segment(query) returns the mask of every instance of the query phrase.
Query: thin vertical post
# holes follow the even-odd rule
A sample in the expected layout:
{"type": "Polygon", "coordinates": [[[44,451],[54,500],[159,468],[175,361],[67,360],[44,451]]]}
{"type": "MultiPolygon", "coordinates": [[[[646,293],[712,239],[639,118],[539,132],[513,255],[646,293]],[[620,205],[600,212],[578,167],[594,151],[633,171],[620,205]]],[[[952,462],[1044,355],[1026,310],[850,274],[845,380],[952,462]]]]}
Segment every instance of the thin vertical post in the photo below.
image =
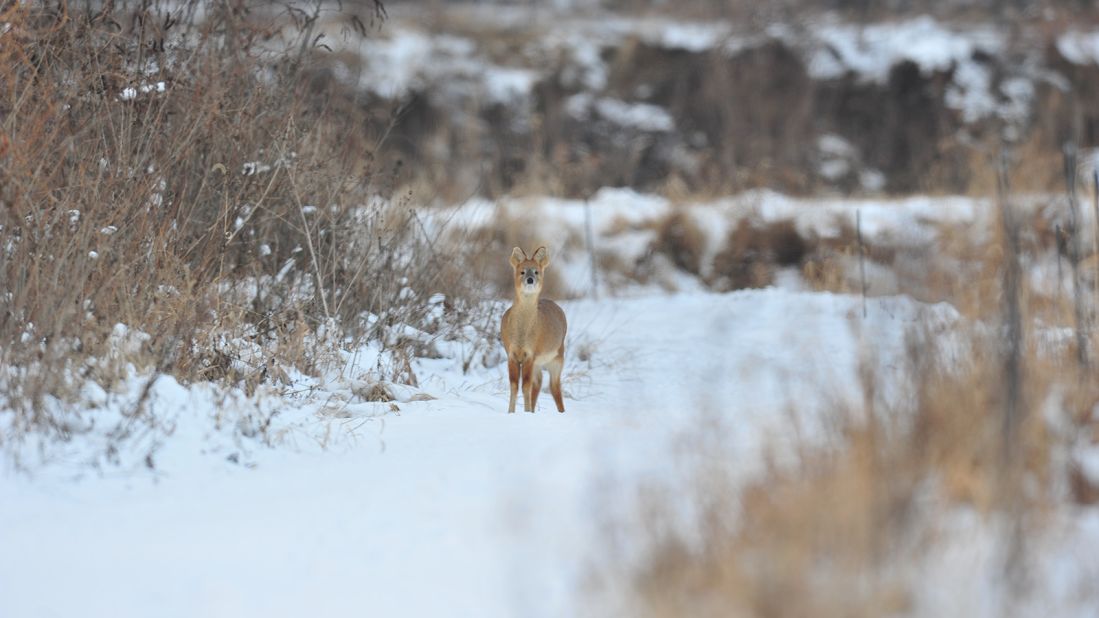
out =
{"type": "Polygon", "coordinates": [[[1057,295],[1058,303],[1060,303],[1063,292],[1063,280],[1062,253],[1065,246],[1064,231],[1059,223],[1054,226],[1056,250],[1055,250],[1057,261],[1057,295]]]}
{"type": "Polygon", "coordinates": [[[1080,236],[1080,215],[1076,191],[1077,159],[1077,152],[1075,144],[1069,142],[1064,145],[1064,170],[1069,203],[1069,238],[1070,260],[1073,278],[1074,309],[1076,325],[1077,358],[1081,371],[1085,373],[1089,365],[1088,350],[1088,326],[1083,304],[1083,293],[1079,265],[1081,259],[1080,236]]]}
{"type": "Polygon", "coordinates": [[[594,244],[594,239],[590,199],[585,199],[585,228],[586,242],[589,254],[590,266],[591,288],[591,295],[593,299],[598,299],[597,262],[594,244]]]}
{"type": "Polygon", "coordinates": [[[862,304],[862,314],[865,319],[867,316],[867,303],[866,299],[867,289],[865,267],[865,250],[862,237],[861,228],[861,209],[856,209],[856,230],[859,253],[860,276],[862,304]]]}
{"type": "MultiPolygon", "coordinates": [[[[1089,164],[1092,172],[1091,177],[1092,181],[1094,213],[1095,216],[1093,221],[1095,238],[1094,254],[1099,257],[1099,151],[1093,151],[1089,159],[1089,164]]],[[[1096,287],[1097,303],[1099,307],[1099,275],[1097,275],[1095,283],[1096,287]]]]}

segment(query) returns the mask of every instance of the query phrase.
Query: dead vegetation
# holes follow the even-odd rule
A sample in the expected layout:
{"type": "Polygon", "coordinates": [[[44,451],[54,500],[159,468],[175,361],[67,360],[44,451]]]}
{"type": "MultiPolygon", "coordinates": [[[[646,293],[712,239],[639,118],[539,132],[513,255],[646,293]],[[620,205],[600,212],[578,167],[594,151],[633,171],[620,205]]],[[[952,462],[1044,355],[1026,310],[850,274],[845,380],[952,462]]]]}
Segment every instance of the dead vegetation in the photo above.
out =
{"type": "MultiPolygon", "coordinates": [[[[790,616],[871,616],[926,613],[919,604],[924,580],[943,548],[969,540],[950,537],[951,518],[960,512],[976,512],[983,530],[1008,530],[996,538],[1009,558],[988,568],[1002,569],[1004,579],[1014,582],[1028,581],[1051,512],[1065,504],[1092,504],[1097,480],[1086,477],[1075,462],[1058,463],[1080,433],[1093,433],[1099,421],[1091,412],[1099,399],[1095,384],[1081,384],[1071,370],[1071,350],[1050,359],[1027,354],[1019,400],[1011,405],[1000,344],[971,338],[964,362],[951,370],[927,361],[929,349],[912,349],[910,360],[914,387],[912,405],[884,406],[875,402],[875,377],[866,375],[868,410],[832,410],[838,430],[826,443],[798,442],[794,458],[769,461],[765,472],[747,483],[736,480],[735,467],[719,444],[693,459],[692,515],[686,525],[657,514],[648,522],[646,559],[627,576],[634,616],[790,616]],[[1017,404],[1018,424],[1005,430],[1005,409],[1017,404]],[[1063,424],[1052,427],[1043,413],[1052,405],[1063,424]]],[[[647,507],[660,514],[668,494],[656,491],[647,507]]],[[[697,439],[700,450],[715,443],[712,436],[697,439]]],[[[958,597],[969,593],[961,588],[939,594],[958,597]]],[[[1025,595],[1035,590],[1009,588],[1007,594],[1025,595]]]]}
{"type": "MultiPolygon", "coordinates": [[[[625,573],[627,606],[632,615],[661,616],[870,616],[929,613],[924,603],[927,582],[948,546],[987,541],[999,548],[989,567],[1004,584],[995,602],[1009,608],[1034,598],[1044,608],[1045,576],[1033,572],[1050,538],[1051,514],[1096,503],[1099,481],[1083,472],[1080,455],[1099,446],[1099,390],[1089,353],[1080,353],[1079,342],[1095,350],[1093,278],[1078,290],[1089,308],[1082,323],[1072,292],[1055,298],[1022,275],[1047,246],[1025,231],[1030,222],[1010,202],[982,234],[960,233],[943,240],[958,261],[969,261],[971,268],[933,290],[962,310],[960,321],[952,325],[924,323],[910,330],[901,381],[873,359],[864,359],[861,406],[837,405],[827,414],[827,435],[795,437],[773,448],[762,473],[745,479],[719,433],[708,427],[689,438],[688,486],[642,490],[643,558],[625,573]],[[962,513],[975,515],[978,528],[958,539],[955,523],[962,513]],[[671,497],[688,495],[687,508],[671,497]]],[[[960,582],[957,588],[936,593],[940,598],[957,599],[976,593],[960,582]]],[[[819,268],[810,256],[803,268],[819,268]]]]}
{"type": "MultiPolygon", "coordinates": [[[[664,256],[679,270],[697,277],[709,288],[720,292],[767,287],[775,283],[775,275],[781,269],[792,269],[801,273],[807,284],[816,290],[846,292],[857,288],[851,284],[851,257],[857,255],[859,247],[853,225],[840,222],[838,235],[823,237],[799,231],[793,219],[782,219],[766,222],[747,217],[735,218],[729,223],[729,232],[717,240],[717,248],[709,249],[710,236],[703,231],[690,207],[680,207],[653,223],[654,237],[650,245],[650,252],[664,256]]],[[[862,248],[868,252],[868,259],[884,265],[892,265],[894,250],[886,243],[878,244],[868,243],[862,248]]],[[[619,261],[605,261],[602,270],[617,270],[641,280],[641,273],[636,266],[628,268],[619,261]]]]}
{"type": "MultiPolygon", "coordinates": [[[[424,219],[406,195],[392,193],[394,170],[379,167],[375,157],[384,137],[350,90],[315,74],[315,59],[326,52],[311,35],[323,8],[320,3],[260,6],[234,3],[205,8],[204,3],[118,2],[96,9],[64,3],[5,3],[0,14],[0,139],[0,278],[3,296],[0,326],[0,415],[14,415],[5,438],[18,441],[31,434],[65,438],[74,432],[64,401],[78,396],[84,379],[108,384],[130,364],[186,382],[212,380],[251,389],[260,383],[276,383],[290,366],[310,373],[344,337],[381,342],[395,350],[417,344],[391,335],[395,325],[416,324],[440,330],[464,321],[470,308],[456,264],[425,227],[424,219]],[[146,335],[137,346],[120,353],[116,323],[146,335]],[[425,321],[434,293],[445,299],[446,321],[425,321]]],[[[364,37],[385,13],[381,5],[368,3],[347,17],[348,36],[364,37]]]]}
{"type": "Polygon", "coordinates": [[[751,225],[742,219],[730,233],[723,249],[714,258],[710,281],[713,287],[721,291],[765,287],[773,283],[775,269],[785,267],[800,267],[809,254],[808,245],[802,238],[792,221],[782,221],[760,226],[751,225]]]}
{"type": "Polygon", "coordinates": [[[702,261],[705,245],[705,235],[691,216],[683,211],[674,211],[657,224],[656,236],[652,246],[653,251],[666,255],[670,259],[671,263],[681,270],[696,275],[701,275],[702,261]]]}

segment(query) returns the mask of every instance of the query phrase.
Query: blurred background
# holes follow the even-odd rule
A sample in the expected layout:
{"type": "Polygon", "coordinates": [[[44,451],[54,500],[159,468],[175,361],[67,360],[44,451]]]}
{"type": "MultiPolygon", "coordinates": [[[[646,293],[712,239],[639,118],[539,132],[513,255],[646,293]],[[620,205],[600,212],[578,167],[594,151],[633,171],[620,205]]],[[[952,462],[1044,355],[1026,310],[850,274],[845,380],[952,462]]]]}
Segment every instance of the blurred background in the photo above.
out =
{"type": "Polygon", "coordinates": [[[1079,0],[1017,1],[837,1],[687,2],[403,2],[387,4],[389,22],[366,42],[333,53],[324,75],[358,88],[364,105],[387,124],[391,153],[407,165],[404,178],[430,187],[451,201],[473,193],[489,196],[530,192],[583,198],[602,186],[622,186],[674,195],[722,194],[763,186],[790,193],[990,193],[996,184],[988,164],[991,154],[1008,147],[1027,172],[1014,180],[1021,190],[1044,191],[1063,186],[1060,153],[1067,142],[1086,149],[1099,141],[1099,44],[1093,31],[1099,13],[1093,3],[1079,0]]]}

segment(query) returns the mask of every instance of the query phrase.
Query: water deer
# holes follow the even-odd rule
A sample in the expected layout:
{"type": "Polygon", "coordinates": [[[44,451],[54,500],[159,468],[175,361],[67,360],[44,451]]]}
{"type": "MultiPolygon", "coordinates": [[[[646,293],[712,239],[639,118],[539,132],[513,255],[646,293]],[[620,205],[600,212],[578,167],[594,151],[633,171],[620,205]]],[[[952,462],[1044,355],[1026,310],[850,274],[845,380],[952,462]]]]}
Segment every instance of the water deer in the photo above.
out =
{"type": "Polygon", "coordinates": [[[550,300],[540,298],[548,259],[546,247],[539,247],[530,258],[519,247],[515,247],[510,257],[514,273],[515,298],[511,307],[504,313],[501,323],[501,335],[508,359],[510,390],[509,413],[514,413],[521,378],[525,411],[534,413],[541,385],[543,369],[548,370],[550,375],[550,389],[559,412],[565,412],[561,390],[561,375],[564,359],[564,343],[567,327],[565,314],[557,304],[550,300]]]}

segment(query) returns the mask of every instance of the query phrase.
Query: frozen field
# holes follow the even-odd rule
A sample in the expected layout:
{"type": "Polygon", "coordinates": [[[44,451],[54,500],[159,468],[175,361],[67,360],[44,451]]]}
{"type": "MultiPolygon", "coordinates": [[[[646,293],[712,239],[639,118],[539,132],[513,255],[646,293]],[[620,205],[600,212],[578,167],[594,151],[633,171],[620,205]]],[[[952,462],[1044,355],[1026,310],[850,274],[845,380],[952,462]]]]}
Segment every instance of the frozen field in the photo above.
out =
{"type": "MultiPolygon", "coordinates": [[[[296,436],[275,449],[252,445],[240,451],[210,427],[217,403],[197,389],[188,391],[164,377],[153,386],[153,405],[177,424],[176,433],[159,453],[156,471],[107,468],[102,474],[56,463],[30,475],[7,470],[0,483],[0,600],[4,616],[206,615],[210,616],[381,615],[553,616],[574,614],[586,579],[607,547],[598,524],[629,501],[638,481],[675,473],[674,440],[710,414],[727,421],[735,451],[747,474],[758,464],[753,450],[767,434],[789,431],[788,404],[855,395],[860,342],[871,342],[877,354],[896,354],[904,331],[921,308],[906,300],[872,300],[868,320],[860,320],[858,298],[772,289],[721,295],[700,294],[565,303],[571,327],[565,385],[567,413],[558,415],[544,396],[536,414],[506,414],[506,377],[502,366],[463,377],[454,358],[418,361],[423,392],[436,399],[398,403],[399,412],[387,411],[389,404],[350,404],[344,419],[321,416],[313,405],[286,398],[280,419],[296,436]],[[591,351],[590,365],[575,356],[582,347],[591,351]],[[313,439],[328,435],[329,448],[321,449],[313,439]]],[[[324,386],[338,396],[338,378],[324,386]]]]}

